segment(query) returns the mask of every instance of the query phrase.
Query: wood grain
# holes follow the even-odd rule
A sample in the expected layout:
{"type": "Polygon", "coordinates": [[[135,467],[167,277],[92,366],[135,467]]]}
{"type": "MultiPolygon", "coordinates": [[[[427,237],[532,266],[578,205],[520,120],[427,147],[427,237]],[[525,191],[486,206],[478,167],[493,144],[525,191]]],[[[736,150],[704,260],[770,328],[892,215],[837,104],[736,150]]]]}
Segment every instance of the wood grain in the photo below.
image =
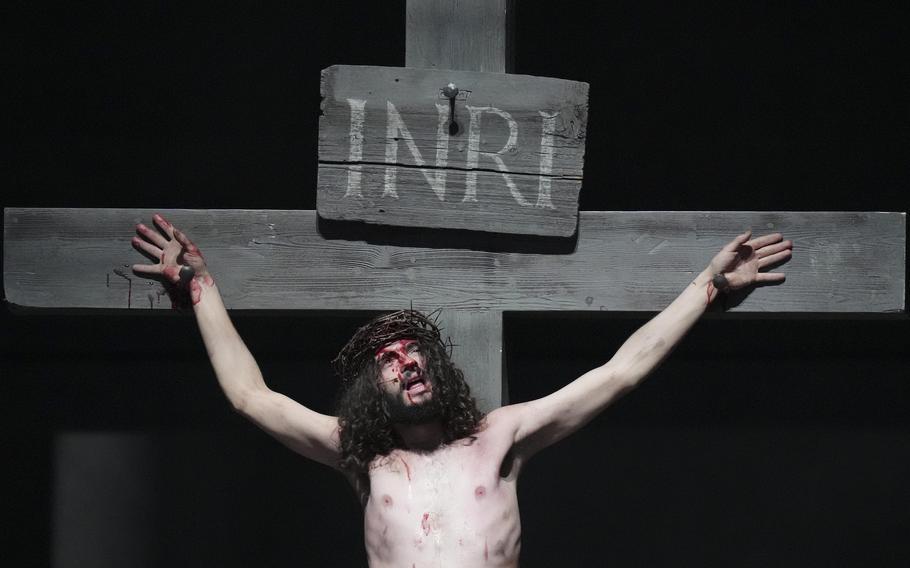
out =
{"type": "Polygon", "coordinates": [[[500,73],[511,72],[514,58],[513,49],[514,37],[514,0],[408,0],[406,11],[406,66],[417,68],[454,69],[500,73]]]}
{"type": "MultiPolygon", "coordinates": [[[[366,222],[396,226],[460,229],[506,233],[569,237],[577,230],[577,212],[580,181],[568,179],[553,179],[552,184],[552,202],[556,210],[538,207],[520,207],[507,190],[500,173],[477,172],[477,202],[463,202],[464,172],[453,172],[448,177],[450,189],[455,189],[454,198],[442,202],[424,181],[422,173],[414,169],[400,167],[398,176],[400,198],[383,197],[376,191],[365,192],[364,196],[356,199],[348,198],[334,188],[344,187],[351,168],[347,165],[320,164],[318,182],[321,192],[318,204],[320,216],[328,219],[366,222]]],[[[366,185],[382,184],[385,173],[385,166],[365,165],[358,168],[366,185]]],[[[537,176],[512,176],[523,195],[532,200],[537,200],[537,176]]]]}
{"type": "MultiPolygon", "coordinates": [[[[417,231],[404,244],[393,239],[350,240],[331,234],[324,236],[315,211],[239,210],[161,210],[193,237],[206,254],[229,308],[256,310],[383,310],[413,306],[418,309],[548,311],[658,311],[667,305],[729,238],[748,226],[757,233],[780,231],[794,241],[794,258],[781,269],[788,275],[785,285],[758,288],[728,307],[731,313],[884,313],[905,311],[905,213],[845,212],[581,212],[577,243],[563,250],[527,237],[513,237],[487,248],[482,240],[465,240],[464,247],[448,232],[417,231]]],[[[13,208],[5,210],[4,279],[6,301],[21,308],[168,310],[172,304],[159,283],[134,276],[128,268],[141,257],[130,245],[134,223],[151,219],[152,209],[73,209],[13,208]]]]}
{"type": "Polygon", "coordinates": [[[317,210],[324,218],[393,225],[468,229],[507,233],[571,236],[577,227],[578,198],[582,183],[589,87],[586,83],[521,75],[358,66],[334,66],[323,70],[323,99],[319,133],[319,173],[317,185],[317,210]],[[440,121],[449,121],[449,101],[441,92],[449,82],[456,84],[461,92],[455,103],[455,122],[460,126],[457,134],[440,133],[440,121]],[[407,131],[389,127],[395,121],[393,112],[398,114],[407,131]]]}
{"type": "Polygon", "coordinates": [[[439,324],[443,337],[450,337],[453,343],[452,360],[462,370],[480,409],[485,413],[503,405],[503,329],[502,312],[498,310],[475,311],[471,310],[447,310],[440,314],[439,324]]]}

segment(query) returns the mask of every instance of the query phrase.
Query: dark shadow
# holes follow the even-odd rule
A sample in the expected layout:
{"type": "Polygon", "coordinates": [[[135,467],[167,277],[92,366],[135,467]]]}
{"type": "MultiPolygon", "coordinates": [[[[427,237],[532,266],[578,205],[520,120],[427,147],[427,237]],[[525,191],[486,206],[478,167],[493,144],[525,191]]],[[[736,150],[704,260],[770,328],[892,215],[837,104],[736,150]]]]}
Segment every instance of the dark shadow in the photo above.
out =
{"type": "Polygon", "coordinates": [[[759,283],[737,290],[731,290],[720,294],[718,298],[714,301],[709,309],[710,312],[725,311],[738,307],[752,292],[756,287],[777,286],[784,284],[784,282],[770,282],[768,283],[759,283]]]}
{"type": "MultiPolygon", "coordinates": [[[[757,319],[746,321],[720,314],[701,321],[655,373],[576,433],[535,456],[524,469],[518,489],[521,506],[524,567],[599,565],[594,551],[575,563],[565,561],[565,550],[588,550],[593,533],[609,534],[611,563],[628,566],[679,566],[681,554],[686,565],[720,566],[732,563],[738,566],[786,565],[791,566],[863,565],[872,550],[875,566],[906,566],[908,552],[898,544],[907,527],[906,511],[910,497],[904,481],[910,468],[910,453],[902,442],[910,432],[910,385],[906,382],[908,318],[850,321],[757,319]],[[858,521],[871,524],[873,531],[855,531],[858,521]],[[641,544],[643,538],[654,539],[654,546],[641,544]],[[792,534],[799,534],[799,546],[794,548],[792,534]]],[[[504,341],[510,374],[510,400],[519,403],[546,396],[587,371],[601,365],[650,315],[618,319],[607,313],[579,319],[575,314],[532,315],[511,313],[504,318],[504,341]]]]}
{"type": "Polygon", "coordinates": [[[441,248],[486,251],[486,252],[567,255],[575,252],[577,246],[578,232],[569,237],[506,234],[458,229],[445,229],[389,226],[371,224],[358,221],[347,221],[331,220],[318,217],[318,231],[323,238],[331,240],[362,241],[373,245],[431,248],[441,248]]]}

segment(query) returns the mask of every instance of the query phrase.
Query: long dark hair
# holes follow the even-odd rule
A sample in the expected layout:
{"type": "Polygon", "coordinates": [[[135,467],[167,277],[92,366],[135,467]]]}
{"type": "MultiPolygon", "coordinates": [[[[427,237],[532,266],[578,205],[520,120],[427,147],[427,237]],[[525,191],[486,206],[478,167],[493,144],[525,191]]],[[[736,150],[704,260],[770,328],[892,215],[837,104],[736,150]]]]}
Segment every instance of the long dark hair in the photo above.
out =
{"type": "MultiPolygon", "coordinates": [[[[347,387],[341,394],[336,411],[339,420],[341,455],[338,467],[352,477],[359,494],[364,498],[368,492],[368,471],[370,464],[376,456],[386,455],[394,449],[404,445],[395,431],[389,413],[388,404],[377,384],[379,369],[376,363],[371,360],[366,362],[355,377],[347,382],[347,387]]],[[[438,405],[440,422],[443,428],[445,443],[474,435],[483,416],[479,410],[461,371],[452,362],[447,351],[439,341],[419,340],[420,349],[424,356],[433,391],[433,403],[438,405]]]]}

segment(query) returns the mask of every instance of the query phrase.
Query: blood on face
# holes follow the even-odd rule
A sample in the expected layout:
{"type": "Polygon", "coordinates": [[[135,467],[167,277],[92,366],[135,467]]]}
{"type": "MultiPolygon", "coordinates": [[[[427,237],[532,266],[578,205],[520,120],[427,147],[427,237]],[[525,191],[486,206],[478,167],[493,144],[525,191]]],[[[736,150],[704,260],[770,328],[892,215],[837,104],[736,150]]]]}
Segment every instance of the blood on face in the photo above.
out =
{"type": "Polygon", "coordinates": [[[404,378],[405,372],[422,370],[424,366],[424,361],[419,349],[419,343],[413,339],[401,339],[383,346],[375,352],[375,359],[379,366],[380,378],[378,382],[380,386],[391,383],[400,383],[404,378]]]}

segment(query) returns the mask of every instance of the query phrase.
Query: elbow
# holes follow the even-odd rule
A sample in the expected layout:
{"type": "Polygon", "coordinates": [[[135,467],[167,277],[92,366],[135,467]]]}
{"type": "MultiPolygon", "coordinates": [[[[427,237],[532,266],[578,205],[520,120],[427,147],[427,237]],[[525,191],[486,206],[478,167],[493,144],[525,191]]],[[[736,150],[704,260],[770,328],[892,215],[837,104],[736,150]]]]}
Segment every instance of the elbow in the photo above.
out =
{"type": "Polygon", "coordinates": [[[639,376],[637,377],[625,377],[622,379],[617,381],[615,393],[615,397],[621,397],[633,390],[642,382],[645,377],[643,376],[639,376]]]}
{"type": "Polygon", "coordinates": [[[647,373],[641,372],[641,370],[630,369],[618,374],[614,377],[617,393],[624,394],[634,389],[647,377],[647,373]]]}
{"type": "Polygon", "coordinates": [[[255,396],[253,392],[248,390],[243,390],[227,397],[231,406],[232,410],[238,414],[245,416],[249,416],[249,410],[251,406],[251,399],[255,396]]]}
{"type": "Polygon", "coordinates": [[[223,392],[234,411],[240,414],[248,415],[252,405],[255,405],[259,401],[263,400],[263,395],[270,391],[263,380],[257,369],[255,373],[244,373],[240,375],[236,375],[228,380],[223,380],[219,377],[223,392]]]}
{"type": "Polygon", "coordinates": [[[632,362],[623,360],[616,362],[610,362],[610,380],[616,384],[625,385],[634,385],[638,381],[641,374],[641,365],[637,365],[632,362]]]}
{"type": "Polygon", "coordinates": [[[646,377],[646,373],[642,373],[640,368],[632,365],[625,365],[621,363],[611,362],[604,366],[608,369],[609,383],[615,393],[619,395],[624,394],[633,389],[646,377]]]}

